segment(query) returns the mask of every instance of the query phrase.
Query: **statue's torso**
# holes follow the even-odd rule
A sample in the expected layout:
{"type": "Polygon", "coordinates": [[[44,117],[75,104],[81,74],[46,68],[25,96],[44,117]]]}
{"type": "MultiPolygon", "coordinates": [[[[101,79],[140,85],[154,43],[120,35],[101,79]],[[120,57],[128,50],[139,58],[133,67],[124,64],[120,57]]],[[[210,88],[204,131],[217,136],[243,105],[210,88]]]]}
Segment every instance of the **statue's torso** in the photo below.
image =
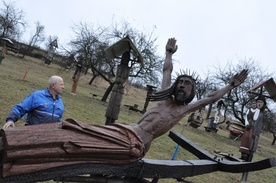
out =
{"type": "Polygon", "coordinates": [[[153,139],[160,136],[164,134],[174,127],[181,119],[183,116],[183,108],[184,108],[188,106],[180,105],[175,104],[172,100],[167,100],[165,101],[159,102],[145,113],[141,120],[138,123],[139,127],[146,131],[147,133],[151,134],[153,139]]]}

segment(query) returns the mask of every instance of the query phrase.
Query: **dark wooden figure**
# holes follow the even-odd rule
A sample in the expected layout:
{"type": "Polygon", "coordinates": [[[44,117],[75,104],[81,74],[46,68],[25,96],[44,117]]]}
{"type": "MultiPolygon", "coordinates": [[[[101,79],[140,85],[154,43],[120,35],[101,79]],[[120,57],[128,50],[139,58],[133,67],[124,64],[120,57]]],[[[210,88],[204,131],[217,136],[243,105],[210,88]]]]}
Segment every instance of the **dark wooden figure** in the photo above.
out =
{"type": "Polygon", "coordinates": [[[44,63],[48,65],[50,65],[53,59],[53,55],[56,49],[57,47],[58,49],[57,39],[53,40],[49,45],[48,50],[45,60],[45,61],[44,63]]]}
{"type": "MultiPolygon", "coordinates": [[[[152,85],[147,85],[147,95],[148,95],[153,93],[155,88],[157,87],[152,85]]],[[[144,104],[143,112],[146,112],[147,106],[148,108],[149,100],[147,97],[144,104]]]]}
{"type": "Polygon", "coordinates": [[[198,128],[203,122],[204,121],[202,115],[203,112],[202,109],[200,109],[196,111],[191,114],[188,118],[188,125],[194,128],[198,128]]]}
{"type": "Polygon", "coordinates": [[[111,95],[105,116],[106,118],[106,123],[104,124],[111,124],[115,122],[118,118],[118,117],[120,110],[121,103],[124,92],[124,85],[125,83],[128,79],[130,71],[130,67],[137,63],[139,63],[143,68],[143,58],[138,50],[134,44],[129,37],[130,36],[126,36],[126,37],[117,42],[109,47],[105,50],[106,57],[109,59],[120,58],[121,56],[121,62],[118,66],[116,75],[115,82],[112,88],[111,95]]]}
{"type": "Polygon", "coordinates": [[[110,124],[115,122],[118,118],[119,113],[124,92],[124,85],[128,79],[130,68],[128,65],[130,58],[130,54],[128,51],[123,54],[120,65],[118,65],[117,70],[115,81],[115,83],[112,89],[111,98],[110,96],[109,103],[105,116],[106,118],[106,123],[104,124],[110,124]]]}
{"type": "MultiPolygon", "coordinates": [[[[223,106],[225,109],[225,105],[223,101],[221,99],[219,102],[218,100],[216,111],[214,116],[213,117],[209,117],[211,112],[211,109],[212,105],[209,105],[209,108],[207,118],[208,125],[205,128],[205,130],[209,132],[213,132],[216,133],[218,131],[217,126],[219,124],[224,122],[224,121],[220,122],[221,111],[220,111],[223,106]]],[[[223,119],[225,120],[225,118],[223,119]]]]}

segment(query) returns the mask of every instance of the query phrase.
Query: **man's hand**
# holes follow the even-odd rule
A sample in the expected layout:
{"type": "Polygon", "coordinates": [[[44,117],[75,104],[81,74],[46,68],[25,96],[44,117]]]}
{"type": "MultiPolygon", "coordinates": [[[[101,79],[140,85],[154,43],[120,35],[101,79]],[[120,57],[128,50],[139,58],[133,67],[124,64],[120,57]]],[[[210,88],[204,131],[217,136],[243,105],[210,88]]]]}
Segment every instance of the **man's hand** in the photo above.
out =
{"type": "Polygon", "coordinates": [[[14,127],[15,127],[15,123],[11,121],[7,122],[6,123],[3,127],[3,128],[14,127]]]}
{"type": "Polygon", "coordinates": [[[166,52],[169,52],[173,54],[174,53],[177,51],[178,47],[176,44],[176,39],[174,38],[169,38],[167,43],[166,46],[166,52]]]}
{"type": "Polygon", "coordinates": [[[229,84],[235,87],[239,86],[240,84],[244,82],[244,81],[247,77],[248,73],[248,69],[243,69],[241,72],[236,74],[231,78],[229,83],[231,83],[229,84]]]}

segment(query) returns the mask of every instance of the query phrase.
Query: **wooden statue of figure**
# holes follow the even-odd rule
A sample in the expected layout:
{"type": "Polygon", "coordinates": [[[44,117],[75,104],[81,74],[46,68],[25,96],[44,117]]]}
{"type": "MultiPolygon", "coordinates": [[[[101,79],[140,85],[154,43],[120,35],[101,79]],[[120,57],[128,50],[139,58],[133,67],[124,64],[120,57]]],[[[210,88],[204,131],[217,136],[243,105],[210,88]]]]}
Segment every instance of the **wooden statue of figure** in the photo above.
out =
{"type": "MultiPolygon", "coordinates": [[[[33,172],[44,170],[54,167],[86,163],[92,163],[125,164],[134,162],[144,157],[148,151],[153,140],[163,135],[173,128],[183,117],[192,112],[218,100],[225,94],[242,83],[246,78],[248,74],[248,70],[243,70],[230,78],[229,84],[222,88],[197,101],[192,102],[196,92],[196,83],[193,77],[189,75],[182,75],[178,76],[175,82],[171,85],[171,74],[173,70],[172,55],[177,51],[176,38],[169,38],[165,48],[166,52],[166,58],[163,67],[163,76],[161,90],[148,96],[150,101],[157,101],[142,117],[139,122],[129,125],[120,124],[98,125],[90,125],[70,119],[65,120],[61,123],[53,123],[45,125],[38,125],[1,129],[1,135],[3,142],[1,153],[4,155],[2,161],[2,175],[7,176],[33,172]]],[[[122,82],[127,77],[122,77],[122,82]]],[[[124,83],[117,81],[121,84],[124,83]]]]}
{"type": "Polygon", "coordinates": [[[208,124],[206,128],[205,126],[205,130],[209,132],[215,132],[215,133],[217,132],[217,128],[216,128],[219,122],[220,118],[221,114],[222,116],[221,112],[222,106],[225,106],[224,102],[221,100],[219,101],[218,101],[214,117],[209,118],[208,115],[210,115],[210,110],[212,105],[210,105],[209,110],[207,117],[208,124]]]}
{"type": "Polygon", "coordinates": [[[266,101],[264,97],[260,95],[257,99],[253,100],[251,104],[251,108],[247,111],[246,116],[245,124],[246,128],[243,135],[241,142],[240,150],[241,154],[241,158],[246,161],[252,161],[254,151],[255,152],[256,151],[259,139],[259,136],[262,130],[263,122],[263,111],[265,110],[266,106],[266,101]]]}
{"type": "Polygon", "coordinates": [[[216,129],[217,126],[220,121],[220,116],[222,116],[222,112],[221,111],[223,106],[225,106],[224,102],[221,100],[217,103],[217,105],[216,112],[215,112],[213,124],[213,128],[216,129]]]}
{"type": "Polygon", "coordinates": [[[115,122],[118,118],[119,113],[124,92],[124,85],[128,79],[130,68],[128,65],[130,58],[130,54],[127,50],[122,56],[121,62],[119,66],[118,64],[117,71],[114,85],[112,89],[111,95],[105,116],[106,118],[106,124],[111,124],[115,122]]]}
{"type": "Polygon", "coordinates": [[[203,109],[199,109],[194,112],[192,113],[191,114],[188,118],[188,125],[194,127],[194,128],[198,128],[202,124],[204,120],[203,119],[203,109]]]}
{"type": "Polygon", "coordinates": [[[253,154],[257,149],[258,144],[259,140],[259,137],[262,131],[264,115],[264,110],[265,110],[267,106],[266,107],[266,102],[265,97],[261,96],[259,96],[256,101],[257,103],[257,107],[260,111],[260,113],[257,120],[253,123],[253,132],[252,139],[251,150],[252,152],[250,158],[249,156],[249,161],[252,161],[253,155],[253,154]]]}
{"type": "MultiPolygon", "coordinates": [[[[154,88],[156,88],[156,87],[151,85],[147,85],[147,96],[153,93],[154,92],[154,88]]],[[[148,96],[145,101],[143,111],[142,110],[143,113],[146,112],[147,106],[148,108],[149,101],[148,96]]]]}
{"type": "MultiPolygon", "coordinates": [[[[241,141],[241,145],[239,150],[241,153],[241,159],[246,160],[244,161],[250,162],[252,161],[254,152],[257,150],[258,143],[259,141],[259,137],[262,130],[263,124],[263,120],[264,116],[263,112],[266,108],[266,102],[265,98],[261,94],[256,100],[252,101],[251,108],[246,114],[246,119],[245,124],[246,128],[244,131],[244,133],[241,141]]],[[[248,172],[244,172],[242,178],[242,182],[247,182],[248,172]]]]}
{"type": "Polygon", "coordinates": [[[248,161],[248,158],[250,153],[250,149],[252,137],[253,129],[253,125],[259,117],[260,109],[257,108],[257,104],[255,99],[254,98],[251,102],[251,108],[246,112],[245,119],[245,129],[241,140],[241,144],[239,150],[241,153],[241,159],[245,160],[243,161],[248,161]]]}

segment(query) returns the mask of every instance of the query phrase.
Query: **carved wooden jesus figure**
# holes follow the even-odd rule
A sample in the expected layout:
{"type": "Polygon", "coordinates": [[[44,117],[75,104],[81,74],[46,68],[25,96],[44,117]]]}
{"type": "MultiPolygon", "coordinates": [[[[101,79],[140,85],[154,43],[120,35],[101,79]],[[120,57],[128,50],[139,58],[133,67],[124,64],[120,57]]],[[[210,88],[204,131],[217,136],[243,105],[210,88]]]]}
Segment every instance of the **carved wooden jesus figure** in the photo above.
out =
{"type": "Polygon", "coordinates": [[[2,151],[3,155],[2,161],[3,167],[2,175],[6,176],[32,172],[43,170],[53,167],[85,163],[107,163],[120,164],[133,162],[143,158],[150,147],[151,142],[156,138],[164,134],[170,130],[186,115],[192,112],[218,100],[225,94],[233,88],[238,86],[247,78],[248,70],[243,70],[231,78],[228,85],[221,89],[212,93],[205,98],[192,102],[196,91],[195,81],[192,76],[186,75],[182,75],[178,77],[173,85],[171,85],[171,74],[173,69],[172,56],[177,50],[176,39],[171,37],[166,44],[166,56],[163,68],[163,77],[161,91],[148,96],[150,101],[157,101],[155,105],[146,112],[138,123],[130,125],[117,124],[105,125],[90,125],[69,119],[65,120],[61,124],[55,123],[44,125],[31,126],[2,129],[1,134],[3,141],[3,147],[2,151]]]}

